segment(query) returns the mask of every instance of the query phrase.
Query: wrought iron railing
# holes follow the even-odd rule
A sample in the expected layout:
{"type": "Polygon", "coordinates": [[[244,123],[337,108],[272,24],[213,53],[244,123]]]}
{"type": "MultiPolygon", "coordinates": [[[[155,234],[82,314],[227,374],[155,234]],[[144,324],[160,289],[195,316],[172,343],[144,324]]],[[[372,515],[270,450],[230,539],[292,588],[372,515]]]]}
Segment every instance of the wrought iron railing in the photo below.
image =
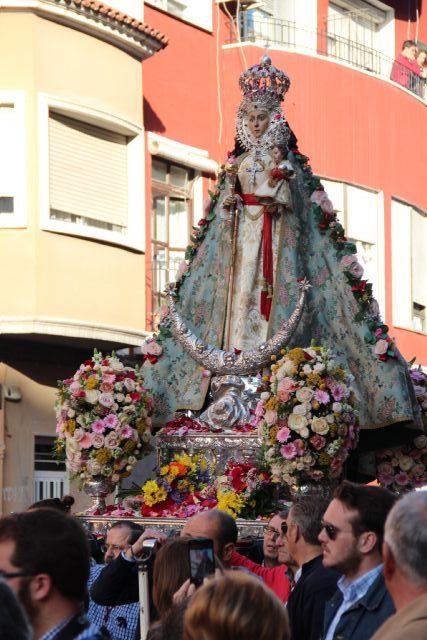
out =
{"type": "MultiPolygon", "coordinates": [[[[386,79],[391,79],[425,100],[427,96],[425,79],[417,76],[377,50],[371,48],[357,41],[350,40],[329,32],[316,31],[302,28],[293,22],[272,18],[254,16],[249,12],[241,12],[239,16],[239,37],[241,42],[252,42],[262,46],[284,48],[288,50],[323,56],[336,60],[386,79]]],[[[229,43],[236,42],[236,34],[234,30],[230,32],[229,43]]]]}

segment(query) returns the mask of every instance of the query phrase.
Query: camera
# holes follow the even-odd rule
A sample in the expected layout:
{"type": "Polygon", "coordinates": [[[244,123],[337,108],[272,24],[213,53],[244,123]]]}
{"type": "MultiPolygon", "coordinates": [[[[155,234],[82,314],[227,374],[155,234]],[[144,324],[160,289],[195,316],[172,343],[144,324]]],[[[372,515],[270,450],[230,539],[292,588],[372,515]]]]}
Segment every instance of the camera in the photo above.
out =
{"type": "Polygon", "coordinates": [[[188,540],[188,554],[190,578],[191,583],[197,586],[200,586],[206,576],[214,575],[215,569],[215,558],[212,539],[204,538],[197,538],[188,540]]]}

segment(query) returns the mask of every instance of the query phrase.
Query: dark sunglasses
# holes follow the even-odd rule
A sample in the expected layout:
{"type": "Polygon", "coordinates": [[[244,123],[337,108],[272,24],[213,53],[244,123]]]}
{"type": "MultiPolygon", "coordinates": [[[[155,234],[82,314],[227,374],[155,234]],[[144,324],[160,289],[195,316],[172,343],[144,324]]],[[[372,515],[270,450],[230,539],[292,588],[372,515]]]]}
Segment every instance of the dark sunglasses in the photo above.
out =
{"type": "Polygon", "coordinates": [[[343,530],[329,523],[322,521],[321,524],[321,529],[324,529],[327,535],[330,540],[335,541],[339,533],[341,532],[346,533],[344,532],[353,533],[353,529],[343,530]]]}
{"type": "Polygon", "coordinates": [[[281,531],[283,536],[286,536],[288,532],[288,525],[286,521],[281,523],[281,531]]]}

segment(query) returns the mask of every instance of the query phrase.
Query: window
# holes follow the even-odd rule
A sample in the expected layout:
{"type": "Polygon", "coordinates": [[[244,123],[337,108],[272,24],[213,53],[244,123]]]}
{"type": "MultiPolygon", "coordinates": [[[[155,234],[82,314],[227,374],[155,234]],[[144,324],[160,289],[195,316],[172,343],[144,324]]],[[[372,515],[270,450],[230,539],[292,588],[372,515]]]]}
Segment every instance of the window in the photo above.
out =
{"type": "Polygon", "coordinates": [[[383,229],[382,200],[381,195],[377,192],[344,183],[322,179],[322,183],[338,213],[339,220],[343,224],[348,239],[356,245],[359,262],[364,270],[363,278],[372,282],[374,296],[377,300],[382,311],[384,310],[384,284],[383,229]]]}
{"type": "Polygon", "coordinates": [[[425,249],[427,245],[427,213],[398,200],[392,200],[392,253],[393,257],[392,272],[393,294],[393,324],[426,333],[427,282],[425,276],[427,269],[427,253],[425,249]]]}
{"type": "Polygon", "coordinates": [[[20,227],[26,225],[25,197],[26,191],[26,169],[25,120],[25,113],[24,96],[0,92],[0,227],[20,227]]]}
{"type": "Polygon", "coordinates": [[[68,476],[64,462],[59,463],[54,459],[53,454],[54,436],[47,436],[35,435],[34,452],[34,501],[57,497],[62,498],[69,490],[69,485],[68,476]]]}
{"type": "Polygon", "coordinates": [[[328,55],[332,56],[364,69],[378,73],[387,72],[383,68],[385,61],[379,52],[392,58],[394,57],[394,33],[391,27],[393,11],[385,5],[379,2],[371,2],[367,0],[337,0],[328,4],[327,34],[328,40],[328,55]]]}
{"type": "Polygon", "coordinates": [[[163,302],[167,285],[175,280],[178,267],[185,257],[185,251],[189,241],[193,219],[193,181],[195,177],[195,171],[158,158],[153,158],[152,167],[152,262],[153,320],[159,308],[163,302]]]}
{"type": "Polygon", "coordinates": [[[212,4],[211,0],[146,0],[146,4],[155,6],[179,18],[208,30],[212,30],[212,4]]]}
{"type": "Polygon", "coordinates": [[[143,200],[144,185],[143,152],[143,137],[139,128],[132,129],[113,118],[109,121],[82,109],[74,110],[69,106],[54,104],[46,99],[41,104],[41,169],[44,182],[41,189],[42,197],[42,225],[44,229],[102,240],[143,250],[144,211],[143,200]]]}

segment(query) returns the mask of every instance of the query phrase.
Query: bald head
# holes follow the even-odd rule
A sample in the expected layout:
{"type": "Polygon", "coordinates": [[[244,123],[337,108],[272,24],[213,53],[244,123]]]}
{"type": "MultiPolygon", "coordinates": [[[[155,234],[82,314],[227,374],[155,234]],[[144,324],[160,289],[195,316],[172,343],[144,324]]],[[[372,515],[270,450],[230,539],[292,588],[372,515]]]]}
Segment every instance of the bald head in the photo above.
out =
{"type": "Polygon", "coordinates": [[[234,519],[228,514],[222,511],[214,509],[197,514],[187,521],[182,530],[181,535],[185,537],[199,537],[212,539],[216,555],[225,565],[229,564],[231,554],[237,541],[238,533],[237,526],[234,519]]]}

